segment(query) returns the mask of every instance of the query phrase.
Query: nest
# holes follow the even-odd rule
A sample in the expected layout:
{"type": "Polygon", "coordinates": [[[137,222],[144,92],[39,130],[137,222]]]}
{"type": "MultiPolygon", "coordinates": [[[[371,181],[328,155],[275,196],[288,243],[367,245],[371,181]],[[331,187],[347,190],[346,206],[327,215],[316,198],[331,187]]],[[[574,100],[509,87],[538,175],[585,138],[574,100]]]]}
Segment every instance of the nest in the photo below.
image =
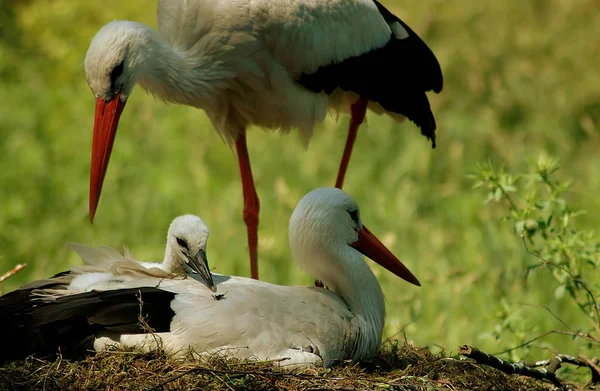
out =
{"type": "Polygon", "coordinates": [[[321,368],[307,369],[290,372],[279,367],[277,361],[240,361],[221,355],[215,355],[206,360],[189,358],[185,360],[175,359],[159,351],[147,354],[117,350],[90,355],[84,361],[68,361],[59,355],[52,361],[31,357],[24,360],[8,363],[0,367],[0,391],[32,390],[154,390],[324,390],[471,390],[547,390],[553,388],[549,384],[520,376],[508,375],[485,365],[479,365],[470,360],[430,353],[427,348],[415,347],[407,343],[401,345],[396,342],[385,345],[373,361],[354,364],[347,362],[330,369],[321,368]]]}

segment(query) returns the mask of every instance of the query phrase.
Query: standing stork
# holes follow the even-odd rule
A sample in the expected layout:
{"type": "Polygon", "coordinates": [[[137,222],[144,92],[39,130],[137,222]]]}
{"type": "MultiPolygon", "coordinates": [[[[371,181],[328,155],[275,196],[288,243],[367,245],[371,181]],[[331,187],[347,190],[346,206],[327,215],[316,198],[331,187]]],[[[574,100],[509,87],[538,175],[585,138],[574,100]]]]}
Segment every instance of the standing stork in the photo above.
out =
{"type": "Polygon", "coordinates": [[[86,78],[96,100],[90,184],[90,220],[94,219],[120,116],[136,83],[163,100],[203,109],[222,138],[231,145],[235,144],[242,180],[244,204],[243,215],[247,228],[252,277],[258,279],[257,248],[260,204],[253,179],[246,141],[246,128],[252,124],[286,133],[296,127],[307,144],[316,124],[324,120],[328,110],[351,112],[349,132],[335,186],[341,188],[358,128],[368,108],[401,120],[407,116],[435,146],[435,121],[425,91],[441,92],[443,84],[441,68],[432,51],[407,25],[375,0],[158,0],[158,33],[146,25],[128,21],[114,21],[102,27],[93,39],[85,59],[86,78]]]}

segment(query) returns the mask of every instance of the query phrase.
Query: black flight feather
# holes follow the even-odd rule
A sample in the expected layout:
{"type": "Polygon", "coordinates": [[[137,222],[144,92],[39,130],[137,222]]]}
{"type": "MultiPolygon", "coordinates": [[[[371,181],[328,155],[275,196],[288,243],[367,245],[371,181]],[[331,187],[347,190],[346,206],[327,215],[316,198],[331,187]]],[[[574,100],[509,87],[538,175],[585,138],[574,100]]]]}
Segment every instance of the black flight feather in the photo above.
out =
{"type": "Polygon", "coordinates": [[[421,133],[432,141],[432,148],[436,147],[435,138],[436,123],[425,91],[432,90],[438,94],[443,88],[443,78],[441,68],[434,54],[418,35],[403,22],[378,2],[373,0],[384,20],[389,24],[396,22],[400,23],[408,33],[408,38],[398,39],[392,34],[388,43],[384,46],[361,55],[343,60],[343,61],[322,66],[314,74],[302,74],[297,82],[313,92],[323,92],[330,94],[338,88],[347,91],[351,91],[369,100],[377,102],[387,111],[404,115],[421,129],[421,133]]]}
{"type": "Polygon", "coordinates": [[[32,294],[32,290],[21,289],[0,297],[0,333],[6,341],[0,352],[0,362],[24,358],[32,354],[43,356],[53,355],[60,350],[64,357],[77,359],[85,356],[92,347],[96,334],[110,331],[119,333],[134,334],[147,332],[139,323],[140,314],[144,317],[149,326],[157,332],[168,332],[174,313],[170,306],[174,293],[151,287],[136,288],[105,291],[94,291],[60,297],[54,300],[44,301],[32,294]]]}

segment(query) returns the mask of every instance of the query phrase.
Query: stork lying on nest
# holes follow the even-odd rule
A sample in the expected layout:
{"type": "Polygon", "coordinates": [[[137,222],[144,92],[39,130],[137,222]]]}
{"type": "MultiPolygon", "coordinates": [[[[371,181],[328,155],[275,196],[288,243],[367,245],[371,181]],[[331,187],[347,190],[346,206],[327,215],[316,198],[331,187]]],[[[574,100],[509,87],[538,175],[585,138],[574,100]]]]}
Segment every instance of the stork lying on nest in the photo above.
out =
{"type": "MultiPolygon", "coordinates": [[[[86,274],[62,273],[51,279],[36,283],[0,297],[0,331],[11,346],[0,351],[0,360],[16,359],[32,354],[45,355],[55,353],[59,347],[64,357],[80,357],[90,349],[98,351],[114,346],[149,351],[161,346],[168,354],[183,356],[191,350],[202,355],[222,351],[239,358],[284,359],[282,365],[332,365],[342,360],[363,360],[373,357],[380,345],[385,315],[384,296],[376,277],[362,258],[361,252],[398,276],[416,285],[421,285],[414,276],[362,223],[358,206],[353,198],[339,189],[323,188],[308,193],[298,204],[290,220],[289,240],[292,253],[300,267],[327,283],[329,290],[315,287],[277,285],[242,277],[213,274],[214,285],[225,295],[216,296],[204,285],[192,279],[172,279],[123,273],[110,276],[84,286],[73,286],[78,279],[86,278],[86,274]],[[149,333],[139,324],[140,315],[155,333],[149,333]]],[[[199,262],[200,275],[208,274],[208,264],[199,262]]]]}
{"type": "MultiPolygon", "coordinates": [[[[70,274],[61,273],[62,280],[69,281],[68,290],[85,291],[97,288],[102,281],[112,281],[116,277],[141,278],[145,277],[170,278],[179,275],[188,275],[202,282],[212,290],[216,290],[209,268],[206,250],[209,234],[209,229],[202,219],[194,215],[182,215],[172,221],[167,234],[167,241],[163,263],[136,261],[126,248],[124,256],[113,248],[106,246],[97,248],[77,243],[68,243],[66,247],[78,253],[86,265],[72,268],[70,274]]],[[[48,281],[56,284],[56,276],[48,281]]],[[[32,288],[35,283],[26,286],[32,288]]]]}

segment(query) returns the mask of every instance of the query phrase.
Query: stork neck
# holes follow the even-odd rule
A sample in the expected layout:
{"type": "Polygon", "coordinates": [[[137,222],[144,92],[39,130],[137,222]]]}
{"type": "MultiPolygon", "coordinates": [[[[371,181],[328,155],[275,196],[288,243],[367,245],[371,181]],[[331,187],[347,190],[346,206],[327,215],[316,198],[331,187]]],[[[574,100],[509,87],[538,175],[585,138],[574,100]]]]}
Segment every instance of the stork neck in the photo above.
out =
{"type": "Polygon", "coordinates": [[[203,109],[208,109],[216,93],[215,89],[216,85],[215,81],[219,78],[214,69],[214,65],[201,53],[177,49],[171,46],[160,37],[158,33],[145,25],[148,40],[142,49],[146,52],[144,57],[146,61],[145,70],[140,76],[139,83],[144,89],[165,101],[187,105],[203,109]]]}
{"type": "Polygon", "coordinates": [[[355,346],[362,351],[355,352],[355,357],[361,357],[377,350],[380,344],[385,318],[385,305],[383,292],[377,279],[358,251],[349,246],[344,246],[339,252],[343,262],[336,262],[340,267],[340,271],[330,284],[329,280],[324,280],[334,291],[338,292],[348,306],[349,310],[355,314],[357,326],[362,331],[358,337],[364,341],[355,346]]]}
{"type": "Polygon", "coordinates": [[[354,322],[361,331],[361,336],[365,342],[355,346],[359,349],[364,349],[364,352],[357,352],[357,357],[376,350],[380,343],[385,319],[385,305],[383,292],[377,279],[358,251],[346,245],[332,252],[322,249],[309,249],[309,245],[302,247],[301,259],[297,258],[298,262],[340,296],[355,316],[354,322]]]}
{"type": "Polygon", "coordinates": [[[180,263],[171,245],[167,242],[164,259],[162,265],[163,270],[165,270],[171,272],[175,271],[178,267],[180,263]]]}
{"type": "Polygon", "coordinates": [[[354,313],[363,315],[383,327],[383,322],[385,315],[385,311],[384,296],[380,285],[377,279],[358,251],[349,246],[345,246],[340,252],[344,262],[336,262],[339,266],[340,272],[335,276],[328,276],[327,284],[331,286],[333,290],[339,293],[347,304],[350,310],[354,313]]]}

